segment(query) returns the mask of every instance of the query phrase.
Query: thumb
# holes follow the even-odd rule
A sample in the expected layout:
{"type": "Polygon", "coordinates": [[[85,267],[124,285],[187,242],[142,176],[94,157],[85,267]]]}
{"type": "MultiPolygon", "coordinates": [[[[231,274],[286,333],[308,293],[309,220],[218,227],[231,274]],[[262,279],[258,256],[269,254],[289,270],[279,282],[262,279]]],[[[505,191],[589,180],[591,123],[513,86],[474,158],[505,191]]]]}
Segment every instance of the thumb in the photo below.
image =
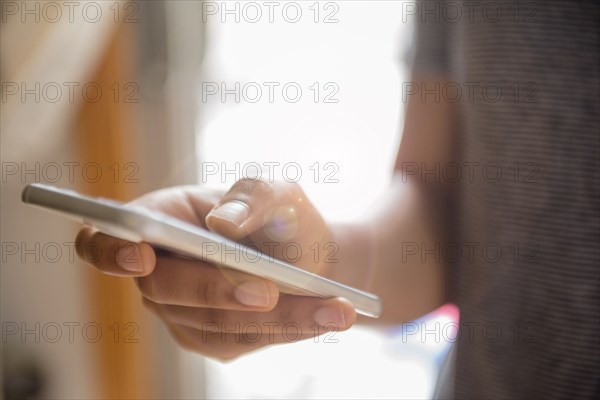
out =
{"type": "Polygon", "coordinates": [[[272,240],[287,240],[289,235],[296,233],[296,229],[290,229],[297,226],[299,217],[306,214],[306,208],[313,209],[298,185],[281,182],[271,184],[262,180],[254,179],[242,179],[235,184],[212,209],[206,217],[207,227],[212,231],[235,240],[248,236],[264,227],[269,228],[270,225],[277,225],[275,230],[268,229],[269,232],[275,233],[274,237],[270,234],[272,240]]]}

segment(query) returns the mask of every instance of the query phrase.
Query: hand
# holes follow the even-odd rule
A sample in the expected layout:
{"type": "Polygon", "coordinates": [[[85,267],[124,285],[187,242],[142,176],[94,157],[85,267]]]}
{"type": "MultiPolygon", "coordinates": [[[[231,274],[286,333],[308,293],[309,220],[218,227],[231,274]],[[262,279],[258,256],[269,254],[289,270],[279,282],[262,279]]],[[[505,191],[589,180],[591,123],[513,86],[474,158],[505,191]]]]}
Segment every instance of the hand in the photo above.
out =
{"type": "MultiPolygon", "coordinates": [[[[244,353],[270,344],[290,342],[313,337],[328,330],[347,330],[356,320],[356,313],[352,305],[345,299],[326,299],[281,293],[273,282],[233,270],[213,266],[206,263],[156,251],[147,243],[131,243],[101,233],[91,227],[83,227],[77,236],[76,247],[78,255],[104,273],[114,275],[135,277],[145,305],[165,322],[178,343],[185,348],[222,360],[234,358],[244,353]]],[[[131,203],[161,212],[255,247],[268,254],[316,273],[326,273],[328,255],[326,251],[331,235],[328,227],[298,185],[285,183],[269,184],[263,181],[247,179],[239,181],[225,194],[198,187],[177,187],[152,192],[137,199],[131,203]]]]}

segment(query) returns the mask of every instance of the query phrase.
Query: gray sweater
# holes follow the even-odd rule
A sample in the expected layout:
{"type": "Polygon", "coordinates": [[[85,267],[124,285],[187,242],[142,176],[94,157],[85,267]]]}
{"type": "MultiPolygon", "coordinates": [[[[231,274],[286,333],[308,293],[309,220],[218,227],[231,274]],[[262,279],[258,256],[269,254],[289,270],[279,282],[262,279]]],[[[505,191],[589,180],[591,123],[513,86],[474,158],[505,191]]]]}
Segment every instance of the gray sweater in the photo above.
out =
{"type": "Polygon", "coordinates": [[[456,343],[454,373],[449,375],[437,395],[456,398],[565,399],[600,398],[600,196],[599,187],[600,121],[599,48],[600,4],[596,1],[546,1],[520,2],[510,1],[445,2],[435,1],[418,2],[413,70],[423,72],[447,73],[452,83],[429,92],[430,99],[437,95],[458,105],[460,153],[457,163],[463,176],[456,180],[457,167],[441,169],[441,177],[458,185],[455,214],[454,249],[449,249],[444,259],[450,269],[450,292],[461,313],[461,335],[456,343]]]}

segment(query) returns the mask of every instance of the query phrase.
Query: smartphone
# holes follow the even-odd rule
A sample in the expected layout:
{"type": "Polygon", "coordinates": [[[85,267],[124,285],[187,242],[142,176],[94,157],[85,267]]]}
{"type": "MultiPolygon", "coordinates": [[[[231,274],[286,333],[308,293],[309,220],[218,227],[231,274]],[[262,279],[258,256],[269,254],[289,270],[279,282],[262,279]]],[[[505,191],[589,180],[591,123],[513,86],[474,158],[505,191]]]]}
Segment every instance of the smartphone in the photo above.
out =
{"type": "Polygon", "coordinates": [[[27,185],[22,192],[22,199],[24,203],[59,212],[68,217],[82,223],[92,225],[104,233],[124,240],[138,243],[144,241],[153,246],[181,255],[198,259],[222,267],[227,267],[273,281],[282,289],[305,295],[321,297],[344,297],[352,303],[359,314],[375,318],[379,317],[382,311],[382,302],[376,295],[347,286],[304,270],[265,254],[250,246],[241,244],[199,227],[158,212],[130,205],[126,205],[110,199],[88,197],[73,191],[36,183],[27,185]]]}

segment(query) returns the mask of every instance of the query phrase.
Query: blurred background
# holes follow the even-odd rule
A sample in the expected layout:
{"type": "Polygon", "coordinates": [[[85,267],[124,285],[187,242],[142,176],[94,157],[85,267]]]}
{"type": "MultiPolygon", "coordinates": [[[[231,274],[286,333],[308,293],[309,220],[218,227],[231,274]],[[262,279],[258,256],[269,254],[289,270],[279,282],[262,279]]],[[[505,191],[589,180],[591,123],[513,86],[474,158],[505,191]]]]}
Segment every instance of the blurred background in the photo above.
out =
{"type": "Polygon", "coordinates": [[[1,255],[2,385],[4,398],[427,398],[432,395],[440,363],[445,359],[449,344],[432,326],[456,321],[456,310],[449,305],[412,324],[409,335],[403,327],[356,328],[331,337],[272,347],[225,364],[180,350],[157,319],[144,310],[133,281],[104,276],[79,262],[73,248],[77,226],[60,217],[21,205],[20,193],[26,183],[43,182],[125,202],[148,191],[177,184],[199,184],[226,188],[244,175],[298,181],[328,221],[359,220],[389,183],[403,119],[399,87],[407,72],[404,56],[411,44],[411,29],[404,2],[382,1],[219,2],[187,1],[1,1],[1,185],[1,255]]]}

